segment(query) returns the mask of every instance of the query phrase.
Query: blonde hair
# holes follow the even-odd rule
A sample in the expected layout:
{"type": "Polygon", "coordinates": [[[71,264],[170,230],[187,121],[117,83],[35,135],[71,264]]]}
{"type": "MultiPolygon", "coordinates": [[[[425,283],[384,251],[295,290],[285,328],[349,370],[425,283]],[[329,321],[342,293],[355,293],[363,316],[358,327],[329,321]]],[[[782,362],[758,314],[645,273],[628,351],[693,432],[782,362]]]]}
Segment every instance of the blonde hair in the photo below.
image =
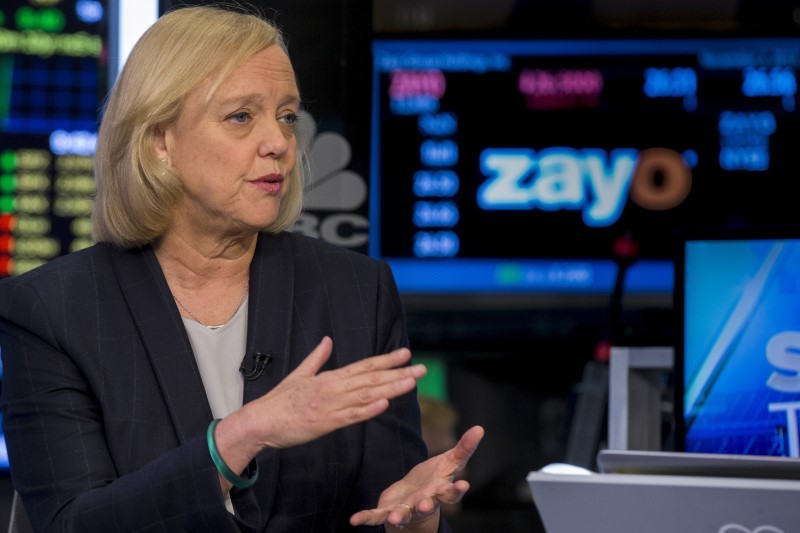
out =
{"type": "MultiPolygon", "coordinates": [[[[161,16],[142,36],[133,49],[108,98],[98,135],[95,162],[96,193],[92,218],[92,234],[95,241],[112,243],[127,248],[139,247],[150,243],[164,233],[170,223],[173,209],[183,193],[180,177],[159,163],[154,148],[154,137],[160,128],[177,120],[187,95],[201,83],[213,76],[211,95],[233,71],[263,49],[275,45],[286,51],[286,46],[279,29],[259,15],[209,6],[197,6],[177,9],[161,16]]],[[[302,208],[305,155],[300,152],[297,164],[289,174],[287,189],[275,221],[262,231],[277,233],[292,227],[302,208]]],[[[304,151],[298,142],[298,151],[304,151]]]]}

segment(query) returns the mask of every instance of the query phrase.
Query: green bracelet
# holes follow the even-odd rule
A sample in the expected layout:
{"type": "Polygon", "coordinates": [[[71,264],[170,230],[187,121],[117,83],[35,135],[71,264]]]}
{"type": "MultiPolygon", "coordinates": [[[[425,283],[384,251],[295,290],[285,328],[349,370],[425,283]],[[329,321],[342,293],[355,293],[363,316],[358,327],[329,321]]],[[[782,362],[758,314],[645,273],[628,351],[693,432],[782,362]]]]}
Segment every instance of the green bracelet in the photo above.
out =
{"type": "Polygon", "coordinates": [[[218,471],[222,476],[225,479],[235,487],[242,489],[248,488],[254,484],[258,477],[258,466],[255,458],[250,462],[244,472],[246,477],[239,476],[230,469],[221,456],[218,451],[214,436],[215,427],[220,421],[220,419],[215,419],[210,424],[207,431],[207,438],[208,448],[212,459],[218,471]]]}

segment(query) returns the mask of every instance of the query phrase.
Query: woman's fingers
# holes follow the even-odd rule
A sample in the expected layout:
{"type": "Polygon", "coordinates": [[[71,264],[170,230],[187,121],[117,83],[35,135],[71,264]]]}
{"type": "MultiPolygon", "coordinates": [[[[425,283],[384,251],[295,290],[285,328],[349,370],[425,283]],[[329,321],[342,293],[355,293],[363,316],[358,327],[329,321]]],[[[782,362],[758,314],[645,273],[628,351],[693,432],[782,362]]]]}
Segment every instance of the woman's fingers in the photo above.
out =
{"type": "Polygon", "coordinates": [[[301,363],[294,371],[293,374],[308,376],[313,376],[317,374],[325,363],[329,358],[332,351],[332,341],[329,336],[324,336],[318,345],[312,351],[301,363]]]}
{"type": "MultiPolygon", "coordinates": [[[[367,374],[360,374],[347,377],[337,377],[335,384],[338,393],[345,394],[352,393],[356,395],[370,391],[382,397],[388,397],[398,390],[408,390],[409,385],[412,389],[417,380],[424,376],[428,370],[423,364],[386,370],[377,370],[367,374]]],[[[371,398],[364,398],[367,402],[371,398]]]]}
{"type": "Polygon", "coordinates": [[[484,429],[480,426],[476,425],[467,430],[462,436],[455,448],[458,457],[465,462],[468,460],[477,448],[485,433],[484,429]]]}
{"type": "Polygon", "coordinates": [[[348,378],[366,374],[369,375],[377,371],[387,370],[403,366],[410,361],[411,355],[409,348],[399,348],[388,353],[365,358],[333,371],[339,374],[344,378],[348,378]]]}
{"type": "Polygon", "coordinates": [[[416,387],[416,381],[426,374],[428,369],[423,365],[407,365],[410,358],[410,351],[406,348],[401,348],[385,354],[369,357],[338,369],[320,373],[319,370],[329,358],[332,350],[332,340],[325,336],[320,343],[291,375],[292,378],[310,378],[315,381],[314,387],[319,393],[331,395],[331,401],[327,404],[332,410],[345,409],[368,405],[382,399],[391,399],[406,393],[416,387]]]}
{"type": "Polygon", "coordinates": [[[341,416],[344,423],[353,423],[374,417],[388,407],[388,401],[407,393],[415,388],[417,379],[425,375],[427,371],[423,364],[401,369],[376,372],[371,376],[357,376],[344,382],[338,383],[334,387],[336,391],[332,396],[329,405],[332,410],[332,414],[341,416]]]}
{"type": "Polygon", "coordinates": [[[440,455],[431,458],[415,466],[406,476],[383,491],[377,508],[360,511],[351,516],[350,525],[375,525],[386,523],[394,525],[405,524],[412,519],[415,523],[433,518],[443,503],[455,503],[461,500],[470,487],[466,479],[454,480],[454,473],[465,468],[470,458],[476,450],[485,433],[481,426],[473,426],[462,435],[455,447],[440,455]],[[400,513],[405,508],[413,509],[412,513],[400,513]]]}
{"type": "MultiPolygon", "coordinates": [[[[338,369],[329,371],[344,380],[366,375],[366,379],[374,379],[375,372],[398,368],[409,362],[411,353],[407,348],[399,348],[388,353],[365,358],[338,369]]],[[[316,376],[329,358],[332,352],[333,343],[330,337],[324,336],[320,342],[292,373],[301,376],[316,376]]]]}
{"type": "Polygon", "coordinates": [[[263,426],[263,444],[272,447],[284,447],[301,444],[335,430],[373,418],[386,410],[391,400],[407,393],[415,388],[417,379],[421,378],[427,371],[424,365],[409,365],[410,351],[406,348],[401,348],[385,354],[369,357],[338,369],[323,372],[319,371],[330,358],[333,346],[332,340],[326,335],[295,370],[288,375],[281,383],[265,395],[257,405],[262,414],[257,416],[269,425],[263,426]]]}
{"type": "Polygon", "coordinates": [[[456,445],[451,451],[452,455],[452,459],[456,464],[458,470],[463,469],[477,448],[485,433],[484,429],[480,426],[473,426],[464,433],[456,445]]]}

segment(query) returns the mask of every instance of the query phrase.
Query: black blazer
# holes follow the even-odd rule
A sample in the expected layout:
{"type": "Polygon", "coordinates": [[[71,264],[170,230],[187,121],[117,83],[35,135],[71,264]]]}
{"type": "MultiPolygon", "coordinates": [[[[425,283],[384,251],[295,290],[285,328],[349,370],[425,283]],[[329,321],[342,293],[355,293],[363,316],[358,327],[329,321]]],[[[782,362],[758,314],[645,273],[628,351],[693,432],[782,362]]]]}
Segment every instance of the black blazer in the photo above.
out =
{"type": "MultiPolygon", "coordinates": [[[[4,367],[1,406],[14,484],[37,531],[171,532],[180,531],[233,532],[306,532],[353,531],[347,520],[354,511],[375,507],[379,493],[427,456],[420,434],[419,410],[414,393],[392,401],[389,410],[373,420],[346,428],[295,448],[265,451],[258,456],[259,480],[252,488],[232,491],[237,517],[226,511],[206,442],[206,429],[213,418],[183,323],[152,249],[122,250],[103,243],[55,260],[25,275],[0,281],[0,350],[4,367]]],[[[251,267],[247,352],[271,351],[274,357],[264,376],[245,383],[245,403],[263,395],[284,378],[327,334],[333,339],[333,353],[326,368],[337,367],[408,344],[403,314],[395,282],[387,265],[360,254],[294,233],[260,237],[251,267]]],[[[240,361],[245,354],[225,354],[240,361]]]]}

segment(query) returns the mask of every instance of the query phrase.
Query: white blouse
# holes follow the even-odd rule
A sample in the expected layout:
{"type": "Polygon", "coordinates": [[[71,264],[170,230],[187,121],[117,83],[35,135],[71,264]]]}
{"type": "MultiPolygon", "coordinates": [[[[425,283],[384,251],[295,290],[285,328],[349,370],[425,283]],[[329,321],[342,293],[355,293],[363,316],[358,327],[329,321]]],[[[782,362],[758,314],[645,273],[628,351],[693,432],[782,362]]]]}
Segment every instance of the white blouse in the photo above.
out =
{"type": "MultiPolygon", "coordinates": [[[[241,407],[243,403],[244,380],[239,368],[245,355],[247,326],[247,298],[229,322],[219,327],[209,328],[189,318],[182,317],[193,350],[212,413],[214,418],[223,418],[241,407]]],[[[234,513],[232,502],[228,494],[225,503],[230,513],[234,513]]]]}

